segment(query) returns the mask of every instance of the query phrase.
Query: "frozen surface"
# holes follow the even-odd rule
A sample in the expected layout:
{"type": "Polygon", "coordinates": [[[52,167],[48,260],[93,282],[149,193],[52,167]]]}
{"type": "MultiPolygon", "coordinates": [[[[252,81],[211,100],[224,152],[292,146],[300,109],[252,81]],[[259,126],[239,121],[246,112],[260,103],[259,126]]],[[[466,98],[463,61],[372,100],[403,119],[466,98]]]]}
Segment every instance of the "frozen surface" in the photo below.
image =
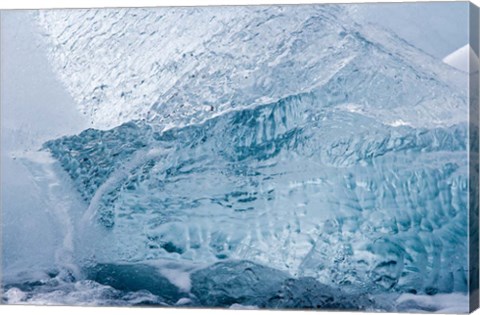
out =
{"type": "Polygon", "coordinates": [[[467,75],[418,49],[390,31],[352,19],[346,6],[303,6],[39,11],[35,16],[44,36],[46,53],[54,71],[92,128],[45,137],[39,152],[16,150],[17,166],[26,167],[51,213],[63,226],[54,234],[56,259],[48,271],[31,274],[10,270],[3,300],[9,303],[132,305],[170,305],[289,308],[333,308],[373,310],[466,312],[467,306],[467,266],[468,128],[467,75]]]}
{"type": "Polygon", "coordinates": [[[273,102],[286,97],[320,88],[325,94],[322,102],[328,104],[357,102],[358,109],[385,122],[393,122],[399,119],[416,126],[454,123],[466,118],[466,107],[461,94],[465,92],[446,84],[458,75],[391,33],[370,26],[353,23],[344,7],[319,5],[315,6],[179,8],[99,10],[49,10],[40,12],[39,20],[52,44],[50,50],[52,65],[80,107],[90,118],[92,126],[98,128],[110,128],[133,119],[147,119],[164,128],[194,123],[236,108],[247,107],[273,102]]]}
{"type": "Polygon", "coordinates": [[[138,139],[126,143],[121,152],[108,149],[110,132],[88,130],[78,136],[47,142],[46,146],[69,173],[89,206],[85,221],[102,226],[107,233],[92,248],[98,261],[137,261],[164,258],[210,262],[229,258],[253,260],[298,275],[305,275],[344,286],[361,285],[379,289],[395,289],[404,292],[449,292],[466,290],[466,231],[467,173],[465,124],[445,128],[417,129],[384,125],[358,114],[324,109],[311,94],[287,99],[281,102],[223,115],[201,124],[159,133],[143,123],[129,123],[115,129],[116,139],[138,139]],[[137,149],[134,155],[129,152],[132,146],[137,149]]]}

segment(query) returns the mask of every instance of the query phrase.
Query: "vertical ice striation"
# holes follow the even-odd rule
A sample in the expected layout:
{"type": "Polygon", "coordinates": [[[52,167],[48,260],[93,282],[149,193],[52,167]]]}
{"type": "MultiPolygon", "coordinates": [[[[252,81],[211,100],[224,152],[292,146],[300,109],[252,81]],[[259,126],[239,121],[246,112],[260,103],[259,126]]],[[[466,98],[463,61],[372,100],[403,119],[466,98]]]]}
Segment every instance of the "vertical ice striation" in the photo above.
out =
{"type": "Polygon", "coordinates": [[[38,18],[50,37],[52,62],[65,85],[95,126],[77,135],[49,141],[44,145],[70,176],[89,207],[82,231],[101,235],[82,255],[92,254],[101,263],[142,262],[162,258],[211,264],[225,260],[246,260],[337,287],[383,292],[390,291],[431,294],[467,291],[467,200],[468,190],[467,127],[468,108],[466,92],[458,88],[463,74],[418,50],[386,31],[351,23],[343,6],[314,6],[178,8],[65,11],[43,11],[38,18]]]}
{"type": "Polygon", "coordinates": [[[144,141],[133,155],[128,152],[129,143],[120,154],[108,149],[104,131],[86,131],[75,138],[60,139],[45,144],[76,181],[97,220],[108,232],[95,249],[98,261],[138,261],[172,257],[176,259],[210,262],[226,259],[242,259],[251,260],[299,275],[311,276],[328,283],[363,285],[403,291],[449,292],[466,289],[465,250],[466,198],[467,194],[466,125],[429,129],[387,126],[355,113],[315,110],[322,107],[313,95],[291,97],[280,102],[219,116],[202,124],[161,132],[152,132],[151,128],[141,123],[134,129],[128,124],[114,129],[118,138],[126,139],[132,134],[144,141]]]}

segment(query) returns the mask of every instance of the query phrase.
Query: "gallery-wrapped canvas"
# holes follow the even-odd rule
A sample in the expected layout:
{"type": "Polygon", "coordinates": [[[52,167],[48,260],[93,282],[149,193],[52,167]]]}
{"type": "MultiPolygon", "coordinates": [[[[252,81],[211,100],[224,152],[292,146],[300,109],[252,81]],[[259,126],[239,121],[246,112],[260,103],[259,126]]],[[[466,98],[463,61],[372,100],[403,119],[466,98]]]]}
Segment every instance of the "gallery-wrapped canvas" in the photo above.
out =
{"type": "Polygon", "coordinates": [[[467,313],[478,307],[479,63],[479,8],[468,2],[332,4],[18,10],[1,10],[1,304],[344,310],[357,311],[467,313]]]}

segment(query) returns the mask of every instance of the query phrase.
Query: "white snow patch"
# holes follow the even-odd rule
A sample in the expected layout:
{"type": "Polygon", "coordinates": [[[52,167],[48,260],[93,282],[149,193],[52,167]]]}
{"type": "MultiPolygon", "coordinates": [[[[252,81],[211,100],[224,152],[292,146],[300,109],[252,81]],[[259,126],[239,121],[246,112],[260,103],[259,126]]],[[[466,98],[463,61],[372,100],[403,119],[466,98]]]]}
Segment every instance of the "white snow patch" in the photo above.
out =
{"type": "Polygon", "coordinates": [[[20,304],[20,303],[25,301],[26,299],[26,293],[17,288],[12,288],[5,292],[5,297],[9,304],[20,304]]]}
{"type": "Polygon", "coordinates": [[[160,273],[169,280],[172,284],[176,286],[181,290],[185,292],[189,292],[191,288],[191,286],[190,273],[188,272],[176,269],[160,269],[160,273]]]}
{"type": "Polygon", "coordinates": [[[460,314],[469,312],[469,299],[468,295],[460,293],[452,293],[448,294],[438,294],[430,296],[428,295],[403,294],[396,300],[397,304],[407,304],[412,303],[412,306],[401,310],[408,312],[416,312],[420,311],[423,312],[429,309],[435,309],[435,313],[451,313],[460,314]],[[413,305],[419,306],[417,308],[413,305]]]}
{"type": "Polygon", "coordinates": [[[257,306],[245,305],[235,303],[230,306],[229,309],[238,310],[253,310],[260,309],[257,306]]]}
{"type": "Polygon", "coordinates": [[[341,110],[347,111],[353,113],[363,113],[364,111],[364,110],[361,105],[352,103],[347,103],[349,104],[343,104],[337,107],[341,110]]]}
{"type": "Polygon", "coordinates": [[[152,260],[145,263],[156,268],[160,274],[166,278],[174,285],[178,287],[181,291],[186,292],[190,292],[191,288],[191,281],[190,276],[193,270],[203,267],[203,265],[192,264],[183,262],[181,263],[167,259],[160,259],[156,260],[152,260]]]}
{"type": "Polygon", "coordinates": [[[191,299],[187,298],[182,298],[180,299],[174,304],[178,306],[187,304],[191,302],[191,299]]]}
{"type": "Polygon", "coordinates": [[[394,127],[405,126],[411,126],[411,124],[401,119],[398,119],[394,121],[386,124],[390,125],[394,127]]]}

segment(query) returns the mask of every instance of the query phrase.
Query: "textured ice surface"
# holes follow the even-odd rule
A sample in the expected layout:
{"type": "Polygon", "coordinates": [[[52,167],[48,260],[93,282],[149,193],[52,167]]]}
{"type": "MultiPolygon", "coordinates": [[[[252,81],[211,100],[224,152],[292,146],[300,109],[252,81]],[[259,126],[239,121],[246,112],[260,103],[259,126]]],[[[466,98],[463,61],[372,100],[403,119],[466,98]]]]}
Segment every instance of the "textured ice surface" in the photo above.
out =
{"type": "Polygon", "coordinates": [[[76,279],[72,274],[50,269],[46,274],[28,275],[28,279],[7,284],[1,302],[12,304],[81,305],[125,305],[136,306],[155,305],[166,306],[171,305],[197,307],[216,307],[221,306],[240,309],[262,308],[279,309],[291,308],[302,309],[339,309],[373,311],[377,310],[392,311],[457,313],[465,312],[469,296],[460,293],[428,295],[384,293],[373,295],[355,292],[347,292],[342,289],[323,284],[310,277],[290,278],[283,272],[247,261],[224,261],[205,267],[195,267],[189,266],[187,271],[192,282],[192,289],[185,291],[169,282],[162,274],[176,264],[171,261],[155,261],[148,264],[100,264],[87,268],[86,272],[88,279],[76,279]]]}
{"type": "Polygon", "coordinates": [[[88,130],[78,136],[48,142],[46,146],[63,165],[90,206],[86,215],[109,231],[94,247],[98,261],[138,261],[168,257],[179,259],[209,262],[225,259],[249,259],[300,276],[311,276],[323,281],[344,286],[363,285],[372,288],[432,293],[466,291],[466,210],[467,186],[466,123],[450,127],[427,129],[384,125],[362,115],[323,107],[316,95],[309,94],[287,98],[277,103],[225,114],[201,124],[160,132],[143,123],[129,123],[110,131],[88,130]],[[139,140],[109,149],[111,133],[119,139],[135,138],[139,140]]]}
{"type": "Polygon", "coordinates": [[[134,291],[147,291],[159,297],[166,304],[172,305],[187,294],[180,292],[179,288],[173,285],[166,277],[162,276],[158,270],[151,266],[145,265],[131,265],[99,264],[88,269],[87,276],[90,279],[101,284],[110,286],[116,289],[129,292],[134,291]]]}
{"type": "Polygon", "coordinates": [[[98,71],[105,59],[95,57],[77,76],[66,72],[74,66],[59,70],[69,88],[79,79],[99,95],[80,91],[82,95],[95,95],[95,100],[85,99],[79,103],[90,109],[94,125],[126,123],[107,131],[88,129],[77,136],[61,138],[44,144],[70,175],[89,207],[84,220],[104,227],[102,237],[92,248],[100,262],[133,261],[167,258],[213,263],[225,259],[247,259],[299,276],[307,276],[340,286],[362,286],[369,290],[428,293],[466,291],[467,155],[467,105],[464,91],[456,89],[452,79],[460,74],[420,52],[392,35],[370,29],[364,35],[360,26],[347,23],[341,7],[331,6],[270,7],[155,10],[77,11],[84,19],[69,18],[66,11],[46,11],[40,15],[56,44],[53,54],[59,61],[65,46],[75,55],[65,60],[80,65],[96,47],[157,23],[162,26],[132,40],[133,50],[119,43],[110,53],[142,53],[143,58],[116,58],[110,71],[98,71]],[[157,99],[150,100],[134,95],[119,98],[119,93],[143,81],[145,85],[132,90],[157,99]],[[118,19],[111,27],[128,26],[128,31],[101,30],[103,19],[118,19]],[[51,21],[74,21],[69,30],[61,34],[51,21]],[[81,21],[89,36],[77,36],[76,21],[81,21]],[[174,36],[179,40],[160,45],[160,51],[147,48],[174,36]],[[118,78],[132,74],[136,66],[146,70],[128,80],[118,78]],[[95,71],[96,77],[84,80],[89,71],[95,71]],[[180,16],[185,23],[172,25],[180,16]]]}
{"type": "Polygon", "coordinates": [[[198,297],[201,306],[228,306],[232,305],[255,306],[262,308],[279,309],[294,308],[349,309],[364,310],[372,307],[373,303],[364,296],[346,294],[337,288],[333,288],[320,283],[314,279],[306,277],[297,279],[290,278],[285,273],[247,261],[229,261],[218,263],[204,269],[194,272],[191,277],[193,282],[192,293],[198,297]]]}
{"type": "Polygon", "coordinates": [[[384,122],[394,122],[400,119],[411,125],[432,125],[457,122],[465,119],[467,112],[463,91],[447,85],[460,75],[393,35],[377,28],[353,23],[348,14],[348,6],[309,5],[305,6],[281,6],[221,7],[96,10],[47,10],[39,12],[39,20],[52,44],[50,54],[53,66],[83,111],[89,116],[94,127],[109,128],[134,119],[149,119],[164,127],[194,123],[229,110],[277,101],[288,96],[323,87],[323,102],[331,105],[355,103],[357,109],[384,122]]]}
{"type": "Polygon", "coordinates": [[[68,302],[83,291],[107,304],[116,299],[119,304],[235,305],[245,307],[347,308],[397,310],[440,310],[427,296],[454,293],[463,297],[467,290],[468,105],[466,91],[461,88],[467,75],[421,52],[390,32],[352,22],[344,6],[309,6],[41,11],[38,18],[48,38],[51,62],[65,86],[93,126],[77,135],[48,140],[43,146],[57,162],[51,168],[32,160],[29,167],[60,174],[59,165],[70,179],[58,175],[58,182],[72,185],[89,208],[75,220],[74,259],[86,272],[87,280],[60,282],[50,287],[62,286],[61,294],[55,298],[42,282],[33,298],[20,285],[7,288],[6,300],[32,302],[37,298],[68,302]],[[163,268],[152,269],[157,261],[169,261],[173,264],[163,268]],[[386,297],[386,305],[371,300],[370,296],[386,297]],[[189,267],[191,263],[203,264],[195,270],[189,267]]]}
{"type": "Polygon", "coordinates": [[[192,288],[192,293],[198,296],[201,304],[209,306],[229,306],[234,304],[264,306],[266,301],[274,295],[288,277],[288,274],[275,269],[259,265],[246,261],[231,261],[224,263],[218,263],[204,269],[194,272],[191,277],[193,285],[192,288]]]}

